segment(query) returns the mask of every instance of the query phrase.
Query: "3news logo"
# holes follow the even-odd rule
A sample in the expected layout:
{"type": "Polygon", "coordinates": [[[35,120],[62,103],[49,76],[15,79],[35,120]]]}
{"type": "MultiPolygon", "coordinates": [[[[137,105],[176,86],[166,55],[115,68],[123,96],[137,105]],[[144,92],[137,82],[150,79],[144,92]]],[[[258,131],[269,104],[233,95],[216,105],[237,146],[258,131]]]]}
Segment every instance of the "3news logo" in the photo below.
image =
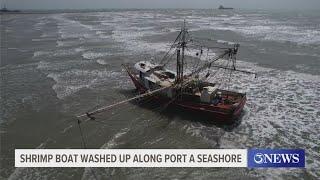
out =
{"type": "Polygon", "coordinates": [[[248,167],[252,168],[257,167],[305,167],[305,151],[301,149],[249,149],[248,152],[248,167]]]}

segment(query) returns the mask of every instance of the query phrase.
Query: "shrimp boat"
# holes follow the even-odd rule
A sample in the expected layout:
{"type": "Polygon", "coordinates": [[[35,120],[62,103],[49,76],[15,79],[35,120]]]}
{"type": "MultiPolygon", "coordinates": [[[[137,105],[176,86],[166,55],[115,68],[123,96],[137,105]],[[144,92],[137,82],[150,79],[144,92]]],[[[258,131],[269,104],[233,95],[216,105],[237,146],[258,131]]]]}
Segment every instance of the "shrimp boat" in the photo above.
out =
{"type": "Polygon", "coordinates": [[[220,80],[216,82],[210,82],[207,78],[216,79],[219,70],[228,71],[230,76],[235,71],[250,74],[255,74],[255,73],[243,70],[236,69],[236,56],[238,52],[239,44],[228,44],[228,47],[214,46],[208,46],[196,38],[192,37],[186,27],[185,21],[181,30],[167,53],[163,57],[159,63],[151,61],[141,61],[132,65],[128,64],[122,64],[128,74],[140,95],[134,97],[114,104],[103,107],[94,111],[77,116],[78,118],[87,117],[89,121],[96,119],[92,116],[114,107],[133,100],[141,99],[148,97],[163,104],[165,108],[170,105],[180,107],[189,111],[195,111],[208,115],[213,122],[229,124],[238,119],[246,103],[246,94],[232,91],[221,88],[222,80],[229,78],[226,76],[220,76],[220,80]],[[192,65],[188,64],[191,69],[187,67],[187,57],[190,58],[190,52],[187,56],[185,52],[191,50],[189,49],[198,51],[192,59],[198,61],[192,65]],[[220,53],[215,52],[213,56],[208,55],[215,49],[220,53]],[[204,54],[206,54],[206,59],[202,59],[204,54]],[[214,67],[216,71],[210,71],[214,67]],[[223,60],[223,64],[218,62],[223,60]],[[206,48],[207,53],[203,52],[206,48]]]}
{"type": "MultiPolygon", "coordinates": [[[[231,91],[223,89],[220,89],[218,84],[205,81],[211,75],[208,72],[202,79],[200,76],[201,72],[212,67],[233,71],[237,71],[245,73],[253,74],[255,73],[235,69],[235,57],[238,51],[239,44],[233,44],[233,46],[228,48],[216,47],[221,50],[223,50],[221,54],[212,59],[207,61],[201,66],[186,73],[184,71],[185,61],[186,57],[185,52],[191,43],[195,43],[196,40],[190,37],[188,30],[186,28],[184,23],[183,27],[169,51],[174,50],[176,66],[176,71],[169,70],[166,66],[165,60],[162,60],[162,63],[156,63],[149,61],[143,61],[137,62],[134,66],[124,65],[124,67],[138,91],[143,94],[159,89],[164,89],[153,96],[156,100],[178,106],[188,110],[196,111],[205,113],[212,117],[212,121],[217,121],[228,124],[234,122],[240,115],[246,102],[246,94],[231,91]],[[225,57],[229,58],[233,63],[232,67],[216,65],[213,63],[225,57]]],[[[197,56],[204,53],[203,52],[204,45],[201,45],[200,53],[196,53],[197,56]]]]}

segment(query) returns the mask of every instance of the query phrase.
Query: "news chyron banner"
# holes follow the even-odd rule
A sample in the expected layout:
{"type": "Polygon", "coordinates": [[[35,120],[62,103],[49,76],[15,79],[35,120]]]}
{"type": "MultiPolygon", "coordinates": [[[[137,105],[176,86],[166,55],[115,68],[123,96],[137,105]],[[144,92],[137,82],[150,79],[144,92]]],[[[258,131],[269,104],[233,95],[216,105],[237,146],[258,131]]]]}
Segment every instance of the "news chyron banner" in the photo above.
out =
{"type": "Polygon", "coordinates": [[[253,150],[248,150],[248,167],[252,168],[259,167],[290,167],[301,167],[301,168],[305,167],[305,151],[301,149],[251,149],[253,150]]]}
{"type": "Polygon", "coordinates": [[[238,167],[261,168],[272,167],[270,168],[283,167],[287,168],[292,167],[305,167],[305,154],[304,150],[298,149],[215,149],[15,149],[15,167],[238,167]]]}

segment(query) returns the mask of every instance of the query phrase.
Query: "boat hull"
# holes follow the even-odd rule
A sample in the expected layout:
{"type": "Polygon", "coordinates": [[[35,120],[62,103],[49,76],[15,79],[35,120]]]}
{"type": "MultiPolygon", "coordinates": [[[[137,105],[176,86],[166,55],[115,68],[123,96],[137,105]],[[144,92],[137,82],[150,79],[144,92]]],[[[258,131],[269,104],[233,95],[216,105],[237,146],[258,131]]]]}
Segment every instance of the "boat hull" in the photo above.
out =
{"type": "MultiPolygon", "coordinates": [[[[214,121],[216,123],[231,124],[235,122],[239,117],[240,116],[246,102],[246,96],[244,93],[243,96],[240,102],[237,106],[230,108],[225,108],[217,106],[211,105],[213,104],[200,103],[189,101],[181,99],[177,99],[173,101],[172,100],[171,98],[165,97],[160,95],[156,95],[152,96],[153,99],[163,104],[170,103],[171,106],[177,106],[183,109],[190,111],[190,110],[194,112],[203,114],[204,115],[209,116],[210,120],[210,121],[214,121]]],[[[148,88],[147,88],[140,82],[138,77],[133,73],[130,71],[128,67],[125,67],[126,70],[136,88],[140,93],[144,93],[148,91],[148,88]]]]}

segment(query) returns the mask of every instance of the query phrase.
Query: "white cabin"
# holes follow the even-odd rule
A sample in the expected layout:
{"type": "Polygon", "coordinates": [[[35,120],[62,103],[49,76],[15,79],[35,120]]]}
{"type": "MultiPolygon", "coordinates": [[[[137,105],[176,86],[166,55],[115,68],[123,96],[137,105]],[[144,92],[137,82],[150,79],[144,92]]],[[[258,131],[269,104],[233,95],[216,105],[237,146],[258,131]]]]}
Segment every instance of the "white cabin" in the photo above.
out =
{"type": "Polygon", "coordinates": [[[162,87],[168,87],[172,85],[175,81],[176,73],[167,69],[166,69],[161,65],[155,64],[148,61],[140,61],[134,65],[135,69],[139,71],[139,78],[144,84],[146,88],[151,89],[158,88],[159,86],[162,87]]]}

